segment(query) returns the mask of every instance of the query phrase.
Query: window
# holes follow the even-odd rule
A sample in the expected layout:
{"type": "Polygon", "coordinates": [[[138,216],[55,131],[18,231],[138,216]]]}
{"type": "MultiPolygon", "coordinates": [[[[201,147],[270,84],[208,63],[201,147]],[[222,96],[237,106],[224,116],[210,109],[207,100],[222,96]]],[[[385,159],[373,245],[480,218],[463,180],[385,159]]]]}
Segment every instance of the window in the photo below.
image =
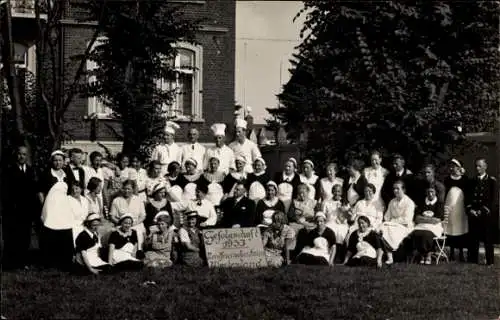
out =
{"type": "MultiPolygon", "coordinates": [[[[102,97],[93,96],[95,97],[88,97],[88,115],[93,115],[94,114],[101,118],[110,117],[112,113],[112,109],[106,106],[103,102],[102,97]]],[[[89,59],[86,62],[86,69],[88,73],[99,68],[97,62],[89,59]]],[[[102,44],[107,39],[104,37],[98,37],[94,43],[91,52],[98,46],[102,44]]],[[[98,81],[95,75],[90,74],[87,79],[89,86],[98,81]]],[[[89,42],[87,46],[91,43],[89,42]]]]}
{"type": "Polygon", "coordinates": [[[176,80],[158,79],[156,85],[161,90],[170,91],[175,90],[175,96],[171,105],[165,105],[164,108],[167,117],[178,119],[187,119],[202,120],[202,47],[184,43],[179,43],[174,46],[177,48],[177,55],[171,62],[176,72],[176,80]]]}

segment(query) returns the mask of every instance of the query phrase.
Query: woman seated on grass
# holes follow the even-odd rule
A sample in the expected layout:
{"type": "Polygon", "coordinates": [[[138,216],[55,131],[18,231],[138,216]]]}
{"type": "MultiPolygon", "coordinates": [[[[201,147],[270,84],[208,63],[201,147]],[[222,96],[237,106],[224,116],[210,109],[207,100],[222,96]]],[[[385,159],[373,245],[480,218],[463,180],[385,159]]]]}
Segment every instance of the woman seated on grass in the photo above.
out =
{"type": "Polygon", "coordinates": [[[281,211],[276,211],[272,217],[272,225],[263,232],[263,240],[264,248],[269,267],[270,266],[275,267],[279,267],[283,265],[288,265],[290,262],[290,254],[295,236],[295,233],[292,228],[286,225],[286,215],[281,211]]]}
{"type": "Polygon", "coordinates": [[[108,263],[101,259],[102,247],[100,237],[98,233],[98,229],[100,225],[101,219],[100,215],[96,213],[90,213],[86,218],[84,222],[84,230],[80,232],[75,241],[76,245],[75,249],[76,253],[75,259],[76,265],[76,271],[79,273],[89,273],[94,274],[105,273],[109,271],[111,267],[108,263]]]}
{"type": "Polygon", "coordinates": [[[138,236],[136,230],[132,229],[133,219],[132,215],[126,214],[120,217],[118,224],[118,228],[110,235],[109,242],[109,246],[108,261],[110,265],[115,266],[115,268],[123,270],[133,270],[142,268],[143,262],[136,258],[138,242],[138,236]]]}
{"type": "Polygon", "coordinates": [[[358,216],[357,221],[358,227],[350,236],[346,255],[344,261],[344,265],[353,266],[375,266],[382,267],[382,260],[383,252],[379,235],[372,228],[370,219],[365,216],[358,216]]]}
{"type": "Polygon", "coordinates": [[[199,267],[204,265],[203,254],[203,248],[202,233],[198,227],[199,221],[198,222],[199,216],[196,211],[191,211],[186,213],[187,224],[179,230],[179,235],[181,256],[181,260],[182,264],[193,267],[199,267]]]}
{"type": "Polygon", "coordinates": [[[434,186],[429,186],[426,191],[427,195],[424,204],[417,208],[415,220],[416,225],[414,229],[410,234],[406,240],[407,246],[407,252],[413,252],[413,257],[420,256],[420,264],[431,265],[431,257],[434,246],[434,237],[442,236],[443,230],[442,221],[444,217],[444,203],[438,200],[436,189],[434,186]]]}
{"type": "Polygon", "coordinates": [[[149,267],[157,267],[161,268],[166,267],[170,267],[175,259],[173,247],[176,239],[176,228],[172,224],[172,218],[167,211],[161,211],[153,218],[156,225],[151,227],[151,232],[146,241],[147,250],[145,253],[145,265],[149,267]]]}
{"type": "MultiPolygon", "coordinates": [[[[299,239],[297,245],[300,253],[297,257],[297,262],[300,264],[322,264],[324,263],[319,263],[325,255],[325,251],[326,249],[327,264],[333,265],[336,252],[336,240],[335,233],[330,228],[326,227],[326,215],[322,212],[317,212],[315,218],[316,224],[316,228],[310,231],[304,236],[299,239]],[[322,240],[318,242],[316,239],[320,237],[326,239],[327,243],[326,248],[323,244],[322,240]],[[315,258],[310,256],[319,257],[319,260],[315,258]]],[[[301,232],[304,232],[304,228],[301,232]]]]}

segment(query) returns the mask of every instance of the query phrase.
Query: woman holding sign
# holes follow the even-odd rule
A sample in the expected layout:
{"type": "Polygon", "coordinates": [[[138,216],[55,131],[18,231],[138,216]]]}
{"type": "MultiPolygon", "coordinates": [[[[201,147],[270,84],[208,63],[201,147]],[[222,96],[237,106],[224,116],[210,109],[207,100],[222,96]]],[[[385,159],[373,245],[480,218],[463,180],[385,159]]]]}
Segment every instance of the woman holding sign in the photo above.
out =
{"type": "Polygon", "coordinates": [[[286,265],[290,263],[290,254],[295,236],[294,230],[286,224],[287,218],[285,214],[281,211],[276,211],[273,216],[271,226],[263,234],[263,243],[267,261],[269,266],[274,267],[279,267],[284,264],[286,265]]]}
{"type": "Polygon", "coordinates": [[[179,236],[181,244],[181,262],[185,265],[195,267],[200,267],[204,265],[204,262],[202,256],[203,249],[203,245],[202,234],[199,228],[197,227],[199,215],[196,211],[191,211],[186,213],[187,222],[186,225],[179,230],[179,236]]]}

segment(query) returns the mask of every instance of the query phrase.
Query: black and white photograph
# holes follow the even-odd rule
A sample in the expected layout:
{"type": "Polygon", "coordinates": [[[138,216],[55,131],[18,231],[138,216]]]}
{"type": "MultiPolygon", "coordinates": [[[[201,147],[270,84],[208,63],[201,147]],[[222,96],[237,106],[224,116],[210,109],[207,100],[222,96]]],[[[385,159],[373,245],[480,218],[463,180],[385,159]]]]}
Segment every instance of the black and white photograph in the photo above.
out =
{"type": "Polygon", "coordinates": [[[122,319],[236,320],[367,319],[391,320],[461,319],[500,320],[500,1],[307,0],[297,1],[196,0],[0,0],[0,194],[1,320],[30,319],[122,319]]]}

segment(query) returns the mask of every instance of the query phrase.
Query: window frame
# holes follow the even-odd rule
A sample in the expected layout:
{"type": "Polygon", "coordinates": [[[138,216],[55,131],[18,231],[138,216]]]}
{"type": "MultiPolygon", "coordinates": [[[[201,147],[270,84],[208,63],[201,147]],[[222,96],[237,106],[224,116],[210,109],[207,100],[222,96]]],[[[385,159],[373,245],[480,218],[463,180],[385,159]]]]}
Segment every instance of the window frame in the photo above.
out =
{"type": "MultiPolygon", "coordinates": [[[[187,115],[183,114],[174,116],[171,120],[180,121],[191,121],[202,122],[204,121],[203,116],[203,47],[200,45],[196,45],[185,42],[178,42],[171,45],[176,49],[189,51],[193,53],[193,69],[187,70],[182,68],[180,64],[180,56],[176,55],[174,62],[174,68],[177,72],[192,75],[191,104],[191,114],[187,115]],[[177,66],[177,59],[179,59],[179,66],[177,66]]],[[[167,116],[174,105],[165,106],[167,116]]],[[[160,78],[159,81],[163,81],[160,78]]]]}
{"type": "MultiPolygon", "coordinates": [[[[113,114],[113,109],[103,104],[101,97],[93,96],[91,97],[87,97],[87,117],[95,116],[99,119],[111,119],[113,114]],[[106,112],[96,112],[100,109],[104,109],[106,112]],[[99,108],[99,104],[102,104],[103,108],[99,108]]],[[[89,59],[86,59],[85,65],[85,69],[87,72],[93,70],[97,69],[98,67],[96,62],[89,59]],[[91,65],[91,67],[88,66],[91,65]]],[[[93,46],[89,52],[92,52],[96,46],[100,45],[103,41],[107,40],[107,36],[98,36],[93,44],[93,46]]],[[[88,85],[96,80],[91,81],[92,76],[87,75],[86,84],[88,85]]],[[[89,46],[91,41],[86,42],[86,48],[89,46]]]]}

